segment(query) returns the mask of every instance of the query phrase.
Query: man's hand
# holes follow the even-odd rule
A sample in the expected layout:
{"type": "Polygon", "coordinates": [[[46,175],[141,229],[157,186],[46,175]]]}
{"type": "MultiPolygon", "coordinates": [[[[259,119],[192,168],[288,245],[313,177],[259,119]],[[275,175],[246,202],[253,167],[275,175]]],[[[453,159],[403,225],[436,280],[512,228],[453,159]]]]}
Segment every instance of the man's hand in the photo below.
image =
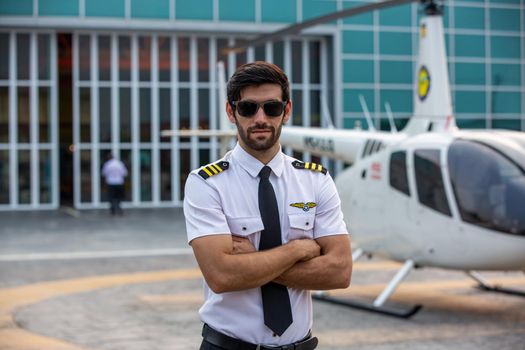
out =
{"type": "Polygon", "coordinates": [[[294,245],[294,248],[299,250],[304,254],[303,258],[299,261],[307,261],[316,257],[320,256],[321,252],[321,248],[315,240],[311,239],[299,239],[295,240],[291,240],[288,244],[294,245]]]}
{"type": "Polygon", "coordinates": [[[232,240],[233,248],[232,253],[234,254],[238,254],[255,252],[256,250],[254,246],[248,238],[232,235],[232,240]]]}

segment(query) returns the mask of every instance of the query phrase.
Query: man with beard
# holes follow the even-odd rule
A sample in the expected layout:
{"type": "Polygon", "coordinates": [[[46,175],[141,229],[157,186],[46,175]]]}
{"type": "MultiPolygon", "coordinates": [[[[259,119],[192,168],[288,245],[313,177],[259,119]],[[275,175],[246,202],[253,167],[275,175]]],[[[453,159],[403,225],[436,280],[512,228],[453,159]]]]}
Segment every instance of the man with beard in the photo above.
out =
{"type": "Polygon", "coordinates": [[[204,277],[205,301],[199,312],[204,325],[201,349],[315,349],[318,340],[311,335],[312,320],[312,303],[310,291],[343,288],[349,286],[352,266],[350,245],[340,206],[340,202],[333,180],[321,165],[301,162],[284,154],[279,143],[281,128],[290,118],[292,105],[287,76],[274,64],[259,61],[240,66],[228,82],[226,109],[230,121],[236,124],[238,132],[238,144],[220,160],[192,172],[188,178],[185,189],[184,209],[188,239],[204,277]]]}

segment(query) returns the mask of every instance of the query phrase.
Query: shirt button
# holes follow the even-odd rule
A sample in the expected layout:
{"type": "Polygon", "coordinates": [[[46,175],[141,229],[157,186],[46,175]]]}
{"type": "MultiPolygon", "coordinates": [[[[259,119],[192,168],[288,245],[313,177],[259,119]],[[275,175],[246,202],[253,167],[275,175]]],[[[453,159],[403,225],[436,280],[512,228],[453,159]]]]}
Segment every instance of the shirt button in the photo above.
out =
{"type": "Polygon", "coordinates": [[[273,333],[273,337],[277,337],[277,334],[273,333]]]}
{"type": "Polygon", "coordinates": [[[306,226],[310,225],[309,224],[309,222],[306,222],[306,226]]]}
{"type": "Polygon", "coordinates": [[[246,227],[242,227],[242,230],[245,231],[246,231],[247,228],[246,227]]]}

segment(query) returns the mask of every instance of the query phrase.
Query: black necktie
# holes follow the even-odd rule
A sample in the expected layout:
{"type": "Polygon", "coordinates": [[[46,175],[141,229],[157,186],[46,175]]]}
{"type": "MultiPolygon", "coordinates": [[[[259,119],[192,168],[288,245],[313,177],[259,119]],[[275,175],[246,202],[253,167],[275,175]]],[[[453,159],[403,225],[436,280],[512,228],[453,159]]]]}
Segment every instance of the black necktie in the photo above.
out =
{"type": "MultiPolygon", "coordinates": [[[[264,227],[260,239],[259,250],[264,250],[273,248],[282,244],[279,214],[277,202],[274,190],[269,180],[271,168],[265,165],[259,173],[260,180],[258,192],[259,208],[264,227]]],[[[291,308],[287,287],[273,282],[269,282],[261,287],[264,318],[264,323],[268,327],[275,333],[281,336],[293,321],[292,317],[291,308]]]]}

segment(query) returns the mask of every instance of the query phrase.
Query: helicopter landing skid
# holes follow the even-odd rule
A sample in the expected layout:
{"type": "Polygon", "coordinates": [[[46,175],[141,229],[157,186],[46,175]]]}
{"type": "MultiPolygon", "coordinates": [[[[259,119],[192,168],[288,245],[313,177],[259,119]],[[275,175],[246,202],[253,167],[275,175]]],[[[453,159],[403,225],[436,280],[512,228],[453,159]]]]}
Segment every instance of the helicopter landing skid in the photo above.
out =
{"type": "Polygon", "coordinates": [[[523,297],[525,297],[525,291],[508,288],[497,285],[493,285],[487,282],[479,273],[472,271],[466,271],[467,275],[475,280],[479,284],[475,287],[484,291],[494,292],[523,297]]]}

